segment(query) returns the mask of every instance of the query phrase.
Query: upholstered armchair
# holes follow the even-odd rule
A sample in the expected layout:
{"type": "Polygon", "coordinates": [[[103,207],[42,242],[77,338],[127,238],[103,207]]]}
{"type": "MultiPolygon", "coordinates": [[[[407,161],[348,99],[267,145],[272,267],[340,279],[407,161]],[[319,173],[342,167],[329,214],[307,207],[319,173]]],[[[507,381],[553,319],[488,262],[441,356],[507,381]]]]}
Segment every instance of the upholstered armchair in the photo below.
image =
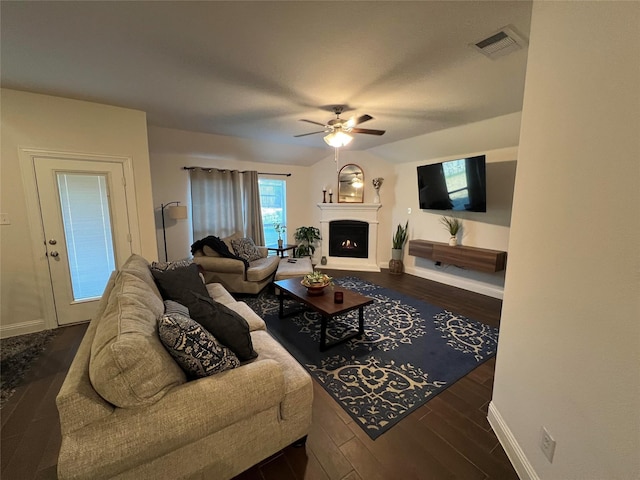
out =
{"type": "MultiPolygon", "coordinates": [[[[268,249],[259,245],[253,255],[249,255],[246,261],[239,258],[230,258],[233,256],[225,256],[214,249],[211,245],[203,244],[204,240],[194,243],[195,248],[192,252],[194,256],[193,262],[198,264],[205,279],[206,283],[221,283],[229,292],[238,293],[257,294],[267,285],[271,282],[279,264],[279,256],[268,256],[268,249]]],[[[238,246],[242,239],[242,234],[236,233],[234,235],[221,239],[232,254],[235,252],[234,243],[238,246]]]]}

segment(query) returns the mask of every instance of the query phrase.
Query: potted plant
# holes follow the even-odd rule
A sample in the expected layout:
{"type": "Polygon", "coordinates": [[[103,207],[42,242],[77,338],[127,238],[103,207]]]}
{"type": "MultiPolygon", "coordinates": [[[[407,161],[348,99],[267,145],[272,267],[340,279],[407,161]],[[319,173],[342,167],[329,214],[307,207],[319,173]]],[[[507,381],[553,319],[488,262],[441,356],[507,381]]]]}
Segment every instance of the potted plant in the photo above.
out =
{"type": "Polygon", "coordinates": [[[389,264],[390,273],[395,274],[401,274],[403,270],[403,264],[402,260],[403,254],[403,248],[407,239],[408,225],[408,220],[403,228],[402,224],[398,224],[397,229],[392,241],[392,259],[389,264]]]}
{"type": "Polygon", "coordinates": [[[298,257],[312,256],[315,252],[315,243],[321,239],[319,228],[308,226],[304,226],[296,229],[294,236],[295,241],[298,242],[296,253],[297,258],[298,257]]]}
{"type": "Polygon", "coordinates": [[[277,223],[274,223],[274,229],[278,234],[278,247],[282,249],[283,243],[282,235],[286,230],[286,226],[279,223],[279,222],[275,222],[277,223]]]}
{"type": "Polygon", "coordinates": [[[452,218],[444,216],[439,220],[446,228],[450,235],[449,244],[451,246],[457,246],[457,236],[462,227],[462,221],[459,219],[454,217],[452,218]]]}

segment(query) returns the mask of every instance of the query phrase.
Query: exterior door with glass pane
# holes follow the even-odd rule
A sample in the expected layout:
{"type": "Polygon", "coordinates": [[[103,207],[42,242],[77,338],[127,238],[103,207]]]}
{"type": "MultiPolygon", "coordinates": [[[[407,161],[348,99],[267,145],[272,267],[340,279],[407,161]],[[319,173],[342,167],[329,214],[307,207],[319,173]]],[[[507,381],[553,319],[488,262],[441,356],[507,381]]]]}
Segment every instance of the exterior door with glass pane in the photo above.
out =
{"type": "Polygon", "coordinates": [[[35,171],[48,260],[58,324],[69,324],[92,319],[100,298],[111,274],[131,253],[123,170],[122,163],[43,158],[35,158],[35,171]]]}

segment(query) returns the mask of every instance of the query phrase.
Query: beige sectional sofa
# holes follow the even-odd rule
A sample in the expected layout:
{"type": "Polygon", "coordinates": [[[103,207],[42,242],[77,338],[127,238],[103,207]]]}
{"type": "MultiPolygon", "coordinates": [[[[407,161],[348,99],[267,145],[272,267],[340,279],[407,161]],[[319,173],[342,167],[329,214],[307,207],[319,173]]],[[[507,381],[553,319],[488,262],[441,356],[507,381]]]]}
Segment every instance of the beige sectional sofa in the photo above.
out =
{"type": "Polygon", "coordinates": [[[310,376],[298,363],[266,330],[265,323],[244,302],[236,302],[220,284],[209,284],[206,289],[213,299],[226,305],[246,319],[257,358],[236,368],[188,382],[184,373],[164,347],[157,334],[157,318],[163,314],[164,304],[145,259],[134,254],[109,280],[96,315],[90,324],[56,400],[60,417],[62,436],[58,467],[59,479],[180,479],[184,478],[217,479],[231,478],[292,443],[305,440],[311,420],[312,388],[310,376]]]}

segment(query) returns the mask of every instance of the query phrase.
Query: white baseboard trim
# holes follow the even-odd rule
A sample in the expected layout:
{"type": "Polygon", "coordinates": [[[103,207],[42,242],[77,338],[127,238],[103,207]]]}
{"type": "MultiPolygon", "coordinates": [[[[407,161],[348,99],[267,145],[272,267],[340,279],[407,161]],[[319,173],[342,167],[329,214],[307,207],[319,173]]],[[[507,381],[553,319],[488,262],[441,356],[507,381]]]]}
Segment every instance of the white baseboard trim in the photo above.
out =
{"type": "Polygon", "coordinates": [[[490,402],[487,417],[490,424],[509,459],[521,480],[541,480],[537,474],[505,422],[493,402],[490,402]]]}
{"type": "Polygon", "coordinates": [[[460,288],[495,298],[503,299],[504,293],[504,288],[499,286],[492,285],[473,280],[460,277],[453,277],[449,275],[440,274],[439,272],[417,268],[405,265],[405,272],[423,278],[460,288]]]}
{"type": "Polygon", "coordinates": [[[37,332],[41,331],[46,330],[45,321],[44,319],[37,319],[32,321],[17,323],[19,324],[5,325],[0,325],[0,338],[4,339],[5,338],[37,332]]]}

